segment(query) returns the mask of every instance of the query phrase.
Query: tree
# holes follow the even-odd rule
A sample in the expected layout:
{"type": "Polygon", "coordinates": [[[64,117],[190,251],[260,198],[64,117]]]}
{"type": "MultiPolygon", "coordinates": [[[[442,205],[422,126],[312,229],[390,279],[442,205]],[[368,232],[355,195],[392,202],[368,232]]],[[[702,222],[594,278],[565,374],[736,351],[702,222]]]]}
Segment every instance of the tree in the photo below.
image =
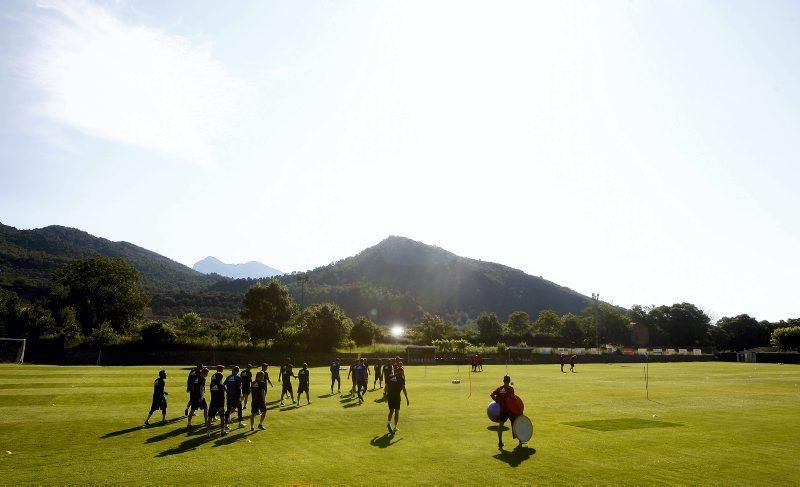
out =
{"type": "Polygon", "coordinates": [[[175,329],[169,324],[155,321],[145,324],[140,331],[140,335],[142,342],[148,345],[153,346],[168,345],[174,343],[177,339],[177,334],[175,329]]]}
{"type": "Polygon", "coordinates": [[[477,318],[477,324],[479,335],[479,339],[484,343],[488,345],[496,344],[502,335],[502,326],[495,313],[488,313],[484,312],[477,318]]]}
{"type": "Polygon", "coordinates": [[[800,326],[792,326],[790,327],[778,328],[773,331],[771,337],[771,344],[780,350],[785,351],[800,351],[800,326]]]}
{"type": "Polygon", "coordinates": [[[265,286],[258,283],[248,289],[242,300],[241,316],[245,323],[245,327],[254,340],[268,340],[276,337],[279,330],[288,323],[297,310],[297,306],[285,285],[276,280],[272,280],[265,286]]]}
{"type": "Polygon", "coordinates": [[[455,327],[452,322],[448,321],[437,315],[433,315],[429,313],[425,313],[419,323],[413,329],[413,334],[420,343],[425,344],[430,344],[434,340],[438,340],[448,338],[453,334],[455,327]]]}
{"type": "Polygon", "coordinates": [[[571,313],[568,313],[561,317],[562,327],[560,333],[565,342],[570,346],[574,347],[585,343],[590,337],[587,337],[585,322],[584,324],[581,318],[571,313]]]}
{"type": "Polygon", "coordinates": [[[60,310],[59,314],[58,325],[62,336],[68,341],[78,338],[81,334],[81,329],[77,321],[75,309],[69,306],[60,310]]]}
{"type": "Polygon", "coordinates": [[[174,325],[181,334],[190,338],[198,338],[207,336],[212,334],[210,329],[204,325],[202,318],[198,313],[190,312],[174,320],[174,325]]]}
{"type": "Polygon", "coordinates": [[[89,337],[88,342],[98,350],[97,360],[97,364],[100,365],[100,359],[103,348],[114,343],[119,339],[113,328],[108,322],[102,322],[97,328],[93,329],[89,337]]]}
{"type": "Polygon", "coordinates": [[[84,334],[88,335],[102,323],[108,322],[115,332],[120,332],[129,328],[142,314],[150,298],[139,288],[139,273],[132,265],[118,257],[111,258],[98,256],[71,262],[64,268],[56,272],[50,287],[51,297],[57,308],[69,306],[73,307],[84,334]]]}
{"type": "Polygon", "coordinates": [[[658,306],[649,311],[649,322],[657,328],[657,334],[660,342],[665,345],[676,346],[698,346],[707,340],[710,324],[710,318],[701,310],[692,304],[683,302],[674,304],[670,306],[658,306]]]}
{"type": "Polygon", "coordinates": [[[558,334],[563,324],[560,317],[552,310],[547,309],[540,312],[536,321],[534,324],[534,329],[536,333],[545,334],[558,334]]]}
{"type": "Polygon", "coordinates": [[[709,330],[709,334],[715,346],[720,349],[724,350],[739,351],[755,347],[769,345],[770,336],[766,327],[760,323],[754,318],[746,314],[742,314],[735,317],[723,317],[709,330]]]}
{"type": "MultiPolygon", "coordinates": [[[[606,303],[599,303],[595,311],[595,305],[589,305],[581,312],[581,316],[587,327],[587,331],[594,337],[596,326],[598,329],[598,335],[600,343],[629,344],[631,339],[631,332],[629,326],[630,321],[626,315],[616,307],[606,303]],[[595,323],[595,315],[597,316],[599,323],[595,323]]],[[[594,339],[591,344],[594,345],[594,339]]]]}
{"type": "Polygon", "coordinates": [[[352,322],[338,305],[329,303],[310,305],[297,319],[297,325],[306,348],[311,351],[330,351],[341,345],[349,336],[353,326],[352,322]]]}
{"type": "Polygon", "coordinates": [[[382,336],[381,328],[373,322],[363,316],[358,316],[350,333],[350,337],[358,346],[369,345],[382,336]]]}
{"type": "Polygon", "coordinates": [[[221,342],[234,343],[250,342],[251,338],[250,335],[245,327],[243,322],[239,319],[235,319],[233,320],[224,320],[220,323],[221,327],[220,331],[218,333],[218,338],[221,342]]]}
{"type": "Polygon", "coordinates": [[[24,330],[21,325],[19,317],[21,305],[22,304],[17,294],[11,291],[0,289],[0,336],[7,337],[20,338],[24,336],[24,330]]]}
{"type": "Polygon", "coordinates": [[[521,311],[515,311],[509,316],[508,321],[509,330],[515,337],[521,337],[530,331],[531,327],[530,318],[527,312],[521,311]]]}

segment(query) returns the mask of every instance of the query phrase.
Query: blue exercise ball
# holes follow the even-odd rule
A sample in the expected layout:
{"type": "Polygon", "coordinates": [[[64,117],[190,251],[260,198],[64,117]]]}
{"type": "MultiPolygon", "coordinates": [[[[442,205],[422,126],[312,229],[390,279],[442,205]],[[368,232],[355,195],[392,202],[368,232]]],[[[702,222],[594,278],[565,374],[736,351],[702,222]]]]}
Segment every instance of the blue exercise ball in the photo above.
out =
{"type": "Polygon", "coordinates": [[[489,419],[493,422],[498,423],[500,422],[501,410],[500,405],[496,402],[493,401],[488,404],[486,412],[489,419]]]}

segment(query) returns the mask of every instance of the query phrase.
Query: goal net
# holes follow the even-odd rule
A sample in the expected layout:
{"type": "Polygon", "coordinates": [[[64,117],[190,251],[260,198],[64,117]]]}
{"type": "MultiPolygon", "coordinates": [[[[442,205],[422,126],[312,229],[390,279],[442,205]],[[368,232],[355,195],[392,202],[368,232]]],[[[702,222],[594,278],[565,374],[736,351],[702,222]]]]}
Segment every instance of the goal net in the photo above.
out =
{"type": "Polygon", "coordinates": [[[25,348],[26,340],[24,339],[0,338],[0,363],[23,363],[24,359],[25,348]]]}
{"type": "Polygon", "coordinates": [[[407,356],[407,364],[436,364],[436,346],[409,346],[406,348],[407,356]]]}

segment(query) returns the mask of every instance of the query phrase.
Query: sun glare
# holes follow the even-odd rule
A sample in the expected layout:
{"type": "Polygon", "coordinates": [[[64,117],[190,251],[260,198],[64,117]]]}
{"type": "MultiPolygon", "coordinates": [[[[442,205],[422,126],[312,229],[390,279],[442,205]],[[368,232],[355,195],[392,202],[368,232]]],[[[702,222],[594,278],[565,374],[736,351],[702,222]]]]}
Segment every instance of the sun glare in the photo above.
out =
{"type": "Polygon", "coordinates": [[[390,331],[391,335],[395,338],[399,338],[403,336],[405,331],[404,327],[399,325],[395,325],[394,327],[393,325],[390,331]]]}

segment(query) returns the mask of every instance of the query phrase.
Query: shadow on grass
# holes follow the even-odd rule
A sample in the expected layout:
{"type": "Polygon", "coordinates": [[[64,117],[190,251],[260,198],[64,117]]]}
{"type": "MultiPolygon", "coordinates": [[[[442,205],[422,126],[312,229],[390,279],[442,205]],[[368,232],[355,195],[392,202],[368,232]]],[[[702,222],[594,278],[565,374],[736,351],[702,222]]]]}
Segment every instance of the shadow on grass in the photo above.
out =
{"type": "MultiPolygon", "coordinates": [[[[488,430],[497,432],[500,427],[500,425],[494,425],[486,427],[488,428],[486,429],[488,430]]],[[[508,431],[510,428],[506,426],[502,426],[502,431],[508,431]]]]}
{"type": "Polygon", "coordinates": [[[146,439],[144,443],[154,443],[168,439],[173,437],[178,436],[186,432],[186,428],[182,427],[181,428],[170,431],[157,435],[151,437],[146,439]]]}
{"type": "Polygon", "coordinates": [[[145,429],[151,429],[168,425],[184,419],[184,417],[180,416],[168,420],[164,422],[158,421],[153,421],[149,426],[142,425],[138,426],[107,433],[99,438],[109,438],[126,434],[145,429]]]}
{"type": "Polygon", "coordinates": [[[536,453],[536,449],[526,446],[519,446],[510,451],[502,450],[497,454],[493,456],[495,458],[506,463],[512,467],[518,467],[523,462],[529,459],[532,455],[536,453]]]}
{"type": "Polygon", "coordinates": [[[657,428],[679,427],[684,426],[683,424],[652,420],[648,420],[636,418],[621,418],[617,419],[595,420],[588,421],[568,422],[560,424],[598,431],[618,431],[657,428]]]}
{"type": "Polygon", "coordinates": [[[199,446],[212,440],[213,439],[204,434],[200,435],[194,436],[186,440],[176,447],[164,451],[157,454],[156,457],[164,457],[183,453],[197,449],[199,446]]]}
{"type": "Polygon", "coordinates": [[[228,445],[236,442],[243,439],[248,435],[249,431],[244,430],[234,434],[229,434],[225,436],[218,438],[214,443],[213,447],[218,447],[228,445]]]}
{"type": "Polygon", "coordinates": [[[342,405],[343,408],[350,408],[357,407],[362,405],[362,403],[357,401],[353,401],[355,402],[351,402],[343,404],[342,405]]]}
{"type": "Polygon", "coordinates": [[[374,400],[375,403],[382,403],[386,402],[386,401],[385,397],[382,396],[374,400]]]}
{"type": "Polygon", "coordinates": [[[317,396],[317,398],[322,399],[332,397],[338,394],[339,393],[332,393],[328,394],[322,395],[317,396]]]}
{"type": "Polygon", "coordinates": [[[370,445],[375,447],[382,448],[386,448],[395,444],[402,440],[402,438],[395,440],[395,436],[393,434],[385,433],[381,437],[376,436],[370,441],[370,445]]]}

